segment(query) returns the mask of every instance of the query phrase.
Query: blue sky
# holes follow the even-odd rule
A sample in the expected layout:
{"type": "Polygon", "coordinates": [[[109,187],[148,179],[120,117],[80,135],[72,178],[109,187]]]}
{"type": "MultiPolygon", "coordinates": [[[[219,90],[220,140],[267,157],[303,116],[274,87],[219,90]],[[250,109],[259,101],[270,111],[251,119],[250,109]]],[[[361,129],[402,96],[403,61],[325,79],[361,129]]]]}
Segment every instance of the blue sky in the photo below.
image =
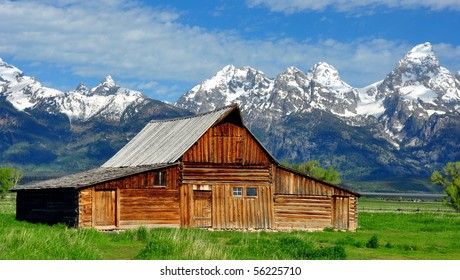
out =
{"type": "Polygon", "coordinates": [[[212,76],[226,65],[249,66],[262,71],[269,77],[274,77],[290,66],[295,66],[306,72],[317,62],[325,61],[337,68],[343,80],[356,88],[380,81],[413,46],[430,41],[442,65],[454,73],[460,69],[460,0],[290,0],[239,0],[227,1],[217,0],[143,1],[111,0],[89,1],[74,0],[10,1],[0,0],[0,58],[24,71],[26,75],[33,76],[47,86],[63,90],[73,90],[81,81],[89,87],[97,85],[105,76],[111,75],[119,85],[141,91],[152,98],[173,102],[190,88],[212,76]]]}

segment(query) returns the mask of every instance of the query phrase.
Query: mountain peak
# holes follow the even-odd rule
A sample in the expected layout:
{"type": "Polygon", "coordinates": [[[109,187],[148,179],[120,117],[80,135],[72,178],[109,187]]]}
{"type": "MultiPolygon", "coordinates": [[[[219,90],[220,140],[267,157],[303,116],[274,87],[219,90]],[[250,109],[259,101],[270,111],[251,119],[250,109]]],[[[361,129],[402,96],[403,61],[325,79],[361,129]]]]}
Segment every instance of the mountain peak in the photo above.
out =
{"type": "Polygon", "coordinates": [[[101,83],[101,84],[110,88],[112,87],[116,87],[117,85],[115,81],[113,80],[112,76],[108,75],[109,76],[106,76],[104,80],[101,83]]]}
{"type": "Polygon", "coordinates": [[[425,43],[416,46],[410,50],[400,62],[403,64],[415,65],[419,65],[427,67],[432,67],[439,68],[439,62],[434,52],[433,47],[430,43],[425,43]]]}
{"type": "Polygon", "coordinates": [[[83,92],[88,92],[89,90],[89,88],[87,86],[82,83],[81,83],[76,87],[76,91],[83,92]]]}
{"type": "Polygon", "coordinates": [[[435,56],[432,44],[428,42],[421,44],[414,47],[407,53],[406,57],[411,58],[422,58],[435,56]]]}
{"type": "Polygon", "coordinates": [[[308,74],[311,78],[313,80],[321,84],[326,85],[330,85],[336,83],[336,82],[341,80],[341,79],[338,72],[336,68],[335,68],[331,65],[325,62],[320,62],[316,64],[310,69],[310,70],[308,74]]]}
{"type": "Polygon", "coordinates": [[[23,76],[23,72],[17,68],[5,62],[0,58],[0,82],[11,82],[15,80],[19,77],[23,76]]]}
{"type": "Polygon", "coordinates": [[[99,85],[91,89],[90,91],[92,94],[105,95],[111,95],[115,94],[118,90],[119,87],[110,75],[109,75],[104,78],[104,79],[99,85]]]}

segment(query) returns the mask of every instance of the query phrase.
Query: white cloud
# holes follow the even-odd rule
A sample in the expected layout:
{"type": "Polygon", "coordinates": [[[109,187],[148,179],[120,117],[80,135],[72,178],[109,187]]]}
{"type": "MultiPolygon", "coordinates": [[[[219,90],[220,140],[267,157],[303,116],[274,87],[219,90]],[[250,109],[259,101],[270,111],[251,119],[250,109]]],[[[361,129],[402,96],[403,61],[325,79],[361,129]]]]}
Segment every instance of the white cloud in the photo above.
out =
{"type": "MultiPolygon", "coordinates": [[[[353,86],[363,86],[382,79],[394,66],[399,59],[412,47],[403,42],[371,38],[363,38],[348,42],[341,42],[331,39],[316,42],[300,41],[292,39],[274,39],[270,40],[244,39],[233,31],[211,31],[198,27],[179,24],[180,14],[171,10],[154,8],[132,1],[113,0],[95,1],[0,1],[0,53],[0,57],[6,55],[30,64],[53,65],[78,76],[101,79],[109,74],[133,85],[137,85],[137,90],[149,89],[158,95],[152,97],[175,101],[188,87],[207,79],[227,64],[239,66],[248,65],[264,72],[271,77],[280,73],[290,66],[296,66],[305,71],[319,61],[325,61],[335,66],[341,74],[343,79],[353,86]]],[[[459,62],[458,47],[442,44],[439,48],[444,56],[448,57],[452,66],[459,62]],[[456,51],[457,57],[450,55],[452,50],[456,51]]]]}
{"type": "Polygon", "coordinates": [[[289,14],[304,11],[322,11],[329,8],[342,12],[349,12],[358,9],[372,9],[378,7],[410,9],[419,8],[427,8],[431,10],[441,10],[445,9],[460,10],[460,1],[456,0],[320,0],[292,0],[288,1],[270,0],[247,0],[247,4],[251,7],[260,6],[267,6],[271,11],[289,14]]]}

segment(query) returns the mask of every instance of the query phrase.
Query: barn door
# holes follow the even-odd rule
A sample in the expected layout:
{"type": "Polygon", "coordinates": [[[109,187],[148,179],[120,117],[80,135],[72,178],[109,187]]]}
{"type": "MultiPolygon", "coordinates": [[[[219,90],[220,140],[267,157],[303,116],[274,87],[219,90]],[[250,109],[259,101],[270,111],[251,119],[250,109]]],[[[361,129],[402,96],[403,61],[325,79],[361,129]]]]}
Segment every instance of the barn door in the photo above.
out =
{"type": "Polygon", "coordinates": [[[341,230],[345,230],[349,229],[349,197],[333,197],[333,207],[332,220],[332,224],[335,229],[341,230]]]}
{"type": "Polygon", "coordinates": [[[94,194],[93,209],[93,216],[94,226],[115,226],[116,220],[116,190],[95,190],[94,194]]]}
{"type": "Polygon", "coordinates": [[[210,191],[194,191],[193,194],[194,198],[193,217],[193,227],[200,228],[210,228],[212,225],[212,217],[211,213],[212,203],[211,204],[212,192],[210,191]]]}

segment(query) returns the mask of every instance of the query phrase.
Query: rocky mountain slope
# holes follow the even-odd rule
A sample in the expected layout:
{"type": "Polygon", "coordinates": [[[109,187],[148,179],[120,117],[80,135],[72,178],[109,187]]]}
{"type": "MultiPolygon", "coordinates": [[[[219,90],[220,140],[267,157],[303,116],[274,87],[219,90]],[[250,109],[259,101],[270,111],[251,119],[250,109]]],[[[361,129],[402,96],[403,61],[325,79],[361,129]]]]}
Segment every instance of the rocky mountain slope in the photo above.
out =
{"type": "Polygon", "coordinates": [[[182,96],[174,105],[196,112],[202,112],[235,102],[240,104],[247,123],[258,137],[278,159],[293,162],[307,161],[317,159],[325,165],[333,165],[339,169],[347,180],[367,180],[383,178],[426,178],[433,169],[442,167],[446,162],[460,159],[460,86],[459,73],[455,76],[439,64],[430,42],[415,47],[402,58],[384,79],[364,88],[354,88],[343,81],[335,68],[324,62],[317,63],[306,73],[292,66],[274,78],[269,78],[260,71],[247,67],[227,66],[210,79],[196,86],[182,96]]]}

